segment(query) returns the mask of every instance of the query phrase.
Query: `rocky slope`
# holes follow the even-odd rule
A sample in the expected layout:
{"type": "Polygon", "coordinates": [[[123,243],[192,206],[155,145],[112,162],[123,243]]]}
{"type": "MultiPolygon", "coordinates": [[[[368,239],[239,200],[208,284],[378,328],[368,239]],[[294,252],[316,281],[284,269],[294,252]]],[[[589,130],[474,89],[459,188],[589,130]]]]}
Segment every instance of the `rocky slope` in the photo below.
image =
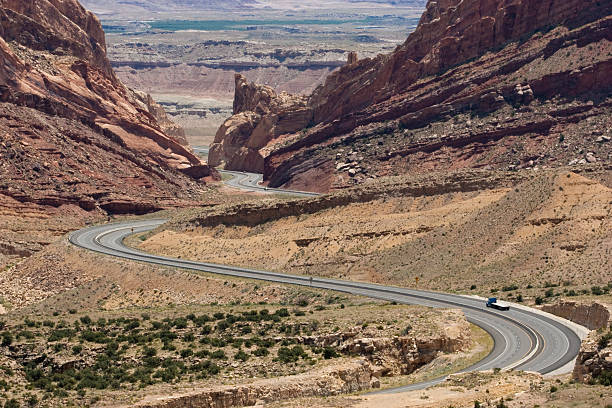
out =
{"type": "Polygon", "coordinates": [[[106,56],[104,33],[97,18],[74,0],[48,0],[33,2],[2,0],[0,6],[0,131],[2,138],[0,184],[1,203],[12,200],[49,213],[64,205],[72,205],[88,211],[99,209],[112,213],[143,212],[191,201],[200,188],[194,180],[182,174],[179,170],[199,178],[211,175],[211,171],[186,147],[169,134],[172,130],[152,101],[142,102],[137,94],[125,87],[116,77],[106,56]]]}
{"type": "Polygon", "coordinates": [[[578,174],[555,170],[543,171],[491,172],[465,171],[388,179],[298,202],[273,200],[186,211],[139,245],[146,251],[217,263],[228,263],[269,270],[408,286],[413,286],[417,277],[419,287],[437,290],[456,290],[485,296],[496,292],[505,299],[522,297],[527,303],[538,297],[549,303],[560,292],[573,296],[589,292],[592,285],[607,285],[610,268],[612,189],[578,174]]]}
{"type": "MultiPolygon", "coordinates": [[[[391,54],[361,60],[349,59],[348,64],[331,75],[307,100],[303,115],[313,117],[297,131],[289,129],[282,136],[270,128],[265,136],[246,129],[241,139],[251,151],[248,165],[234,156],[243,154],[243,149],[229,149],[222,159],[231,167],[235,162],[243,168],[260,169],[263,160],[265,179],[272,185],[324,191],[342,187],[383,175],[472,167],[513,168],[606,161],[610,160],[610,99],[612,60],[612,5],[608,2],[586,1],[520,0],[509,2],[491,0],[447,1],[430,1],[416,31],[391,54]],[[268,138],[269,142],[263,147],[250,141],[255,135],[258,141],[268,138]]],[[[216,139],[231,142],[233,128],[249,129],[255,111],[238,111],[229,121],[234,126],[222,126],[216,139]]],[[[259,121],[272,122],[285,111],[268,110],[259,121]]],[[[236,90],[236,99],[245,99],[248,86],[236,90]]]]}

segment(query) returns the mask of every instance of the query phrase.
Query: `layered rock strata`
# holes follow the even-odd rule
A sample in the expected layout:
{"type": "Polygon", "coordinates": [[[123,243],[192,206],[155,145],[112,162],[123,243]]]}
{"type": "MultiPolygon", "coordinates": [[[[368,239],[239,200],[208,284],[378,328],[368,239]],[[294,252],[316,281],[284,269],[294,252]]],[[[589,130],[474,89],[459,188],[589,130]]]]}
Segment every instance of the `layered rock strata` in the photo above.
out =
{"type": "MultiPolygon", "coordinates": [[[[430,1],[416,31],[392,54],[356,61],[353,55],[347,65],[334,72],[307,100],[303,114],[312,120],[294,132],[257,134],[257,141],[268,140],[267,145],[255,144],[250,147],[259,151],[257,166],[241,166],[245,170],[260,171],[263,158],[264,177],[270,185],[322,191],[344,187],[380,176],[470,167],[507,169],[579,165],[609,161],[612,154],[609,131],[612,81],[612,5],[608,2],[587,1],[519,0],[511,2],[492,0],[430,1]]],[[[216,140],[236,140],[221,158],[231,169],[235,159],[255,134],[250,124],[241,128],[239,139],[222,126],[216,140]]],[[[248,92],[238,86],[235,99],[248,100],[239,106],[252,107],[248,92]]],[[[254,117],[253,110],[241,110],[238,114],[244,117],[254,117]]],[[[234,117],[230,121],[244,123],[245,119],[234,117]]]]}
{"type": "Polygon", "coordinates": [[[200,188],[197,182],[184,174],[193,174],[198,178],[213,174],[201,160],[171,135],[171,127],[151,100],[147,106],[117,79],[106,56],[104,32],[98,19],[75,0],[44,0],[33,2],[17,0],[0,0],[0,121],[1,149],[0,194],[22,203],[51,210],[66,205],[76,205],[88,211],[96,209],[112,213],[142,213],[169,206],[186,204],[197,198],[200,188]]]}
{"type": "Polygon", "coordinates": [[[307,126],[312,121],[312,111],[306,107],[307,99],[303,96],[293,96],[286,93],[277,94],[271,87],[249,83],[243,75],[236,74],[235,78],[236,88],[233,106],[233,116],[223,123],[216,134],[214,142],[211,146],[209,156],[209,163],[213,166],[224,164],[226,168],[236,170],[247,170],[262,173],[264,169],[264,162],[265,154],[262,149],[281,135],[294,132],[307,126]]]}

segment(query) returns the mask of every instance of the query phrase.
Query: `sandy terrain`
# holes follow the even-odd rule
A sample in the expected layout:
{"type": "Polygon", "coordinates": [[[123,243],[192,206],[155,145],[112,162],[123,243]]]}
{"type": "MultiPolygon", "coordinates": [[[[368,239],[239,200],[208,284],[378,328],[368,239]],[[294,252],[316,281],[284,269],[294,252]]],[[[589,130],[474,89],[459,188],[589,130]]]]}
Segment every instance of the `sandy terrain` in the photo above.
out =
{"type": "MultiPolygon", "coordinates": [[[[611,258],[610,218],[612,191],[599,183],[572,173],[538,175],[515,188],[486,190],[467,193],[451,193],[427,196],[387,197],[360,204],[350,204],[296,217],[288,217],[252,226],[219,225],[202,228],[184,221],[183,226],[165,230],[143,242],[140,247],[148,251],[214,262],[253,266],[273,270],[413,286],[417,277],[419,287],[446,290],[450,288],[467,291],[488,294],[490,289],[502,290],[502,286],[518,286],[505,292],[522,291],[523,295],[530,293],[527,286],[542,287],[547,283],[565,286],[565,291],[595,284],[608,284],[611,258]]],[[[504,293],[510,298],[515,293],[504,293]]]]}

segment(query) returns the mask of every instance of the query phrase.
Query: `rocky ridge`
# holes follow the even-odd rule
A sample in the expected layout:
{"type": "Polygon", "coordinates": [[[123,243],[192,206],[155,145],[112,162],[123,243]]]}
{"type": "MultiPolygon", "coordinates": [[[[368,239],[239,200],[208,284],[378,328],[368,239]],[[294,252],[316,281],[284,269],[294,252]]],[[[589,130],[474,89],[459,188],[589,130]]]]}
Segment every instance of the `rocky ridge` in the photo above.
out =
{"type": "MultiPolygon", "coordinates": [[[[490,0],[448,1],[430,1],[416,31],[391,54],[356,61],[353,55],[347,65],[332,74],[308,99],[304,116],[313,118],[300,129],[281,135],[268,131],[267,146],[252,145],[260,150],[251,170],[260,169],[263,160],[265,178],[270,185],[325,191],[346,186],[384,175],[473,167],[508,169],[569,164],[580,166],[584,163],[610,160],[609,94],[612,62],[610,58],[612,30],[609,2],[573,1],[566,2],[525,0],[509,3],[490,0]]],[[[227,152],[224,160],[231,169],[235,153],[248,144],[255,133],[246,126],[240,139],[244,144],[227,152]]],[[[234,138],[223,126],[217,135],[219,141],[234,138]]],[[[236,90],[236,100],[249,97],[242,86],[236,90]]],[[[253,113],[244,111],[229,120],[234,123],[253,113]]]]}
{"type": "Polygon", "coordinates": [[[233,106],[233,116],[220,127],[210,148],[209,157],[209,162],[213,167],[224,163],[226,168],[237,170],[248,170],[260,173],[264,172],[264,160],[259,151],[280,135],[294,132],[305,127],[312,119],[312,113],[306,106],[307,100],[305,96],[294,96],[284,93],[277,94],[271,87],[249,83],[245,77],[240,74],[235,74],[236,90],[233,106]]]}
{"type": "Polygon", "coordinates": [[[166,132],[172,133],[172,128],[150,100],[146,107],[136,94],[124,86],[116,77],[106,56],[104,33],[98,19],[75,0],[48,0],[33,2],[2,0],[0,6],[0,131],[2,135],[0,194],[48,214],[65,205],[77,206],[87,211],[98,210],[111,213],[142,213],[165,207],[191,203],[197,196],[200,187],[196,181],[182,174],[179,170],[199,178],[212,175],[211,170],[186,147],[166,132]]]}

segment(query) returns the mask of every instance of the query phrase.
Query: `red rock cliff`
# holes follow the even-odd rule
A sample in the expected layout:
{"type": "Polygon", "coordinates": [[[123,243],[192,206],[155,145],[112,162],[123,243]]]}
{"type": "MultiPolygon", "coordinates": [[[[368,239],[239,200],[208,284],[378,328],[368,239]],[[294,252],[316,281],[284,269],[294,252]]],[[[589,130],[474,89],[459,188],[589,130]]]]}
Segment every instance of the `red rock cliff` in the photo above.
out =
{"type": "Polygon", "coordinates": [[[2,164],[0,193],[22,202],[56,206],[73,203],[87,209],[100,208],[113,212],[139,212],[171,205],[174,197],[181,201],[197,194],[197,183],[182,173],[202,177],[212,173],[191,151],[165,132],[170,126],[165,123],[161,124],[139,100],[137,94],[123,86],[113,72],[107,59],[104,33],[98,19],[75,0],[0,0],[0,125],[2,164]]]}
{"type": "MultiPolygon", "coordinates": [[[[603,162],[610,159],[609,139],[611,71],[611,3],[592,0],[430,0],[417,29],[391,54],[356,61],[352,55],[347,65],[334,72],[308,99],[305,109],[311,119],[306,126],[286,134],[266,135],[269,142],[257,150],[264,162],[264,178],[272,185],[325,191],[385,175],[469,167],[513,168],[566,165],[570,163],[603,162]]],[[[248,143],[254,133],[246,130],[241,139],[248,143]]]]}

